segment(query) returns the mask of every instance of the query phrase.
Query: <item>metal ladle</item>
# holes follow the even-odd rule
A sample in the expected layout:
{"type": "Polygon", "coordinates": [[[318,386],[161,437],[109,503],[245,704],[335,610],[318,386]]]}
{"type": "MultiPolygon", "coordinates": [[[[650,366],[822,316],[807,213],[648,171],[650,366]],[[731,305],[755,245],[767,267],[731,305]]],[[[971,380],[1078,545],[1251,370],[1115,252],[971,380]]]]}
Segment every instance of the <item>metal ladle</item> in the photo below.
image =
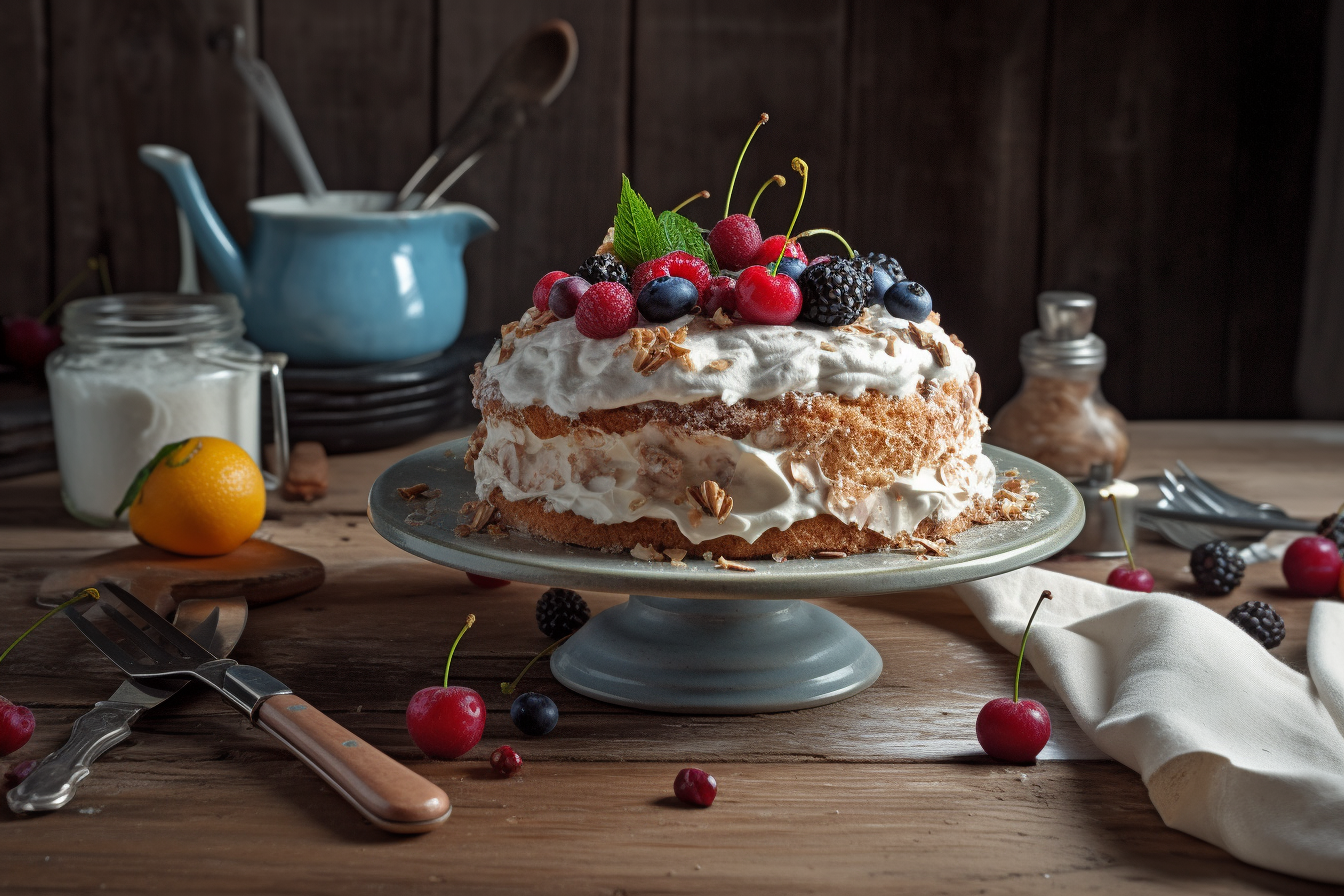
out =
{"type": "Polygon", "coordinates": [[[394,209],[429,208],[468,170],[475,164],[490,146],[513,137],[537,111],[549,105],[563,90],[571,79],[577,62],[578,44],[576,33],[568,21],[553,19],[540,25],[510,46],[498,59],[486,80],[446,137],[397,194],[394,209]],[[418,202],[412,193],[445,158],[455,163],[451,171],[435,189],[418,202]]]}
{"type": "Polygon", "coordinates": [[[279,84],[267,63],[253,55],[247,46],[246,33],[242,25],[235,25],[232,34],[232,61],[258,105],[263,117],[296,171],[308,200],[317,199],[325,194],[326,189],[279,84]]]}

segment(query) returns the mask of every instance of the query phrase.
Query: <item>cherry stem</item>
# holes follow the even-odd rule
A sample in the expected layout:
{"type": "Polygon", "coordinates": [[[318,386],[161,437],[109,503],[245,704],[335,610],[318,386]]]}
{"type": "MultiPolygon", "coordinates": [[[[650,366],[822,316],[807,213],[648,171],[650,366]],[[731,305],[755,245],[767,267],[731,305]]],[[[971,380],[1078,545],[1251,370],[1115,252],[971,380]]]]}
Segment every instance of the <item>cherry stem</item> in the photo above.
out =
{"type": "Polygon", "coordinates": [[[529,661],[517,677],[510,683],[500,682],[501,691],[505,694],[512,694],[530,668],[542,657],[550,654],[570,637],[572,633],[561,638],[540,652],[529,661]]]}
{"type": "Polygon", "coordinates": [[[767,187],[773,183],[781,187],[786,186],[786,179],[781,175],[776,174],[766,181],[756,193],[747,213],[748,217],[752,216],[757,203],[767,187]]]}
{"type": "Polygon", "coordinates": [[[794,239],[795,242],[803,238],[822,234],[826,234],[834,237],[841,242],[849,253],[849,257],[852,259],[856,257],[856,253],[844,238],[838,233],[830,229],[818,228],[799,233],[794,239]]]}
{"type": "Polygon", "coordinates": [[[84,589],[71,598],[50,610],[12,642],[0,655],[0,661],[3,661],[6,656],[34,630],[56,613],[69,607],[83,600],[87,597],[91,597],[96,600],[100,598],[100,594],[96,588],[89,587],[84,589]]]}
{"type": "Polygon", "coordinates": [[[689,197],[673,208],[670,212],[677,213],[684,207],[697,199],[704,198],[710,198],[710,193],[706,190],[702,190],[689,197]]]}
{"type": "Polygon", "coordinates": [[[1050,590],[1044,590],[1037,602],[1030,617],[1021,641],[1015,677],[1013,703],[1019,702],[1020,677],[1026,642],[1036,614],[1045,600],[1053,598],[1050,590]]]}
{"type": "Polygon", "coordinates": [[[86,268],[74,277],[65,285],[52,302],[38,317],[38,322],[45,324],[56,310],[60,308],[78,286],[82,284],[91,271],[100,271],[100,258],[91,258],[87,260],[86,268]]]}
{"type": "Polygon", "coordinates": [[[768,114],[762,113],[757,123],[751,132],[741,152],[733,173],[725,202],[724,218],[728,217],[730,204],[736,178],[746,151],[760,126],[768,122],[769,118],[768,114]]]}
{"type": "Polygon", "coordinates": [[[1110,500],[1113,506],[1117,524],[1131,572],[1137,568],[1136,567],[1131,549],[1126,537],[1118,503],[1118,497],[1112,492],[1104,490],[1103,499],[1110,500]]]}
{"type": "Polygon", "coordinates": [[[771,276],[777,275],[779,265],[790,242],[790,237],[799,215],[803,204],[806,192],[808,179],[808,165],[800,158],[794,156],[791,167],[802,176],[803,181],[799,199],[793,218],[785,235],[785,239],[781,247],[780,253],[769,272],[771,276]]]}
{"type": "Polygon", "coordinates": [[[465,624],[454,641],[449,653],[445,669],[443,684],[445,688],[448,686],[449,673],[453,656],[458,645],[465,633],[472,627],[476,620],[475,614],[468,614],[465,621],[465,624]]]}

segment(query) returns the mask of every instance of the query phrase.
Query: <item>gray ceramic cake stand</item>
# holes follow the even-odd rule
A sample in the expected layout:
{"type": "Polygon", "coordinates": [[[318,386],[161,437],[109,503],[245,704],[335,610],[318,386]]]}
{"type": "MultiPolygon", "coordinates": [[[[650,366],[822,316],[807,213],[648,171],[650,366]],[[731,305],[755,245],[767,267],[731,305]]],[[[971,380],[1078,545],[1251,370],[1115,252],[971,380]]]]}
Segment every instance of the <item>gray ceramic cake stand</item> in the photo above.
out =
{"type": "Polygon", "coordinates": [[[879,653],[853,628],[834,614],[801,598],[853,596],[931,588],[982,578],[1026,566],[1053,555],[1070,543],[1083,526],[1083,503],[1073,485],[1038,463],[991,446],[984,449],[1000,471],[1017,468],[1040,496],[1031,520],[975,527],[958,535],[950,557],[921,560],[903,553],[865,554],[830,560],[751,561],[754,572],[726,570],[700,559],[687,558],[684,568],[545,541],[522,535],[454,534],[462,504],[476,499],[474,478],[463,466],[466,439],[418,452],[385,470],[371,489],[368,514],[375,530],[398,547],[436,563],[487,576],[542,585],[631,594],[630,600],[597,615],[556,651],[551,660],[552,674],[567,687],[599,700],[643,709],[687,713],[743,714],[804,708],[841,700],[870,686],[883,668],[879,653]],[[442,494],[430,499],[404,500],[396,489],[423,482],[442,494]]]}

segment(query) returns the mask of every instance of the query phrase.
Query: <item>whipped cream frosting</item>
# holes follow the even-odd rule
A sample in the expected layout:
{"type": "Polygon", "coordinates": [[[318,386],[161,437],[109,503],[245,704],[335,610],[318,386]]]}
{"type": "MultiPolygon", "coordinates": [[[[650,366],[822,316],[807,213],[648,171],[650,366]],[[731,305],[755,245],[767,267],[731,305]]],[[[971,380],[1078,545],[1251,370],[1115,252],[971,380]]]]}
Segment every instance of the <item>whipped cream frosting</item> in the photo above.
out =
{"type": "MultiPolygon", "coordinates": [[[[854,399],[869,389],[898,399],[914,392],[923,381],[970,380],[975,361],[930,320],[916,325],[926,345],[941,344],[942,349],[926,349],[897,335],[912,324],[874,305],[864,328],[828,328],[800,321],[790,326],[739,323],[717,330],[702,318],[687,316],[666,324],[670,331],[689,324],[685,345],[689,349],[690,367],[669,362],[647,376],[634,368],[630,351],[616,352],[629,338],[591,339],[579,333],[572,318],[555,321],[529,336],[504,335],[483,363],[484,386],[496,385],[503,400],[515,406],[543,405],[571,419],[590,409],[604,410],[655,400],[685,404],[713,396],[730,405],[744,399],[770,400],[788,392],[827,392],[854,399]],[[948,365],[940,364],[934,352],[941,352],[948,365]],[[709,366],[719,361],[722,371],[709,366]]],[[[538,314],[531,309],[520,322],[525,326],[538,314]]]]}
{"type": "Polygon", "coordinates": [[[487,498],[497,487],[509,501],[543,498],[551,511],[569,511],[603,525],[645,518],[672,519],[686,538],[696,544],[724,535],[737,535],[752,543],[770,528],[785,530],[795,522],[828,513],[848,523],[893,537],[903,531],[911,534],[924,518],[951,519],[965,510],[976,496],[989,497],[996,477],[992,463],[980,453],[978,435],[963,446],[963,457],[934,468],[898,475],[893,483],[882,489],[858,490],[829,481],[813,459],[803,463],[786,462],[782,451],[710,434],[693,434],[652,423],[635,432],[619,435],[575,428],[569,435],[541,440],[527,428],[504,420],[492,420],[474,467],[478,497],[487,498]],[[697,511],[684,490],[698,487],[707,479],[721,484],[733,501],[731,511],[722,522],[697,511]]]}

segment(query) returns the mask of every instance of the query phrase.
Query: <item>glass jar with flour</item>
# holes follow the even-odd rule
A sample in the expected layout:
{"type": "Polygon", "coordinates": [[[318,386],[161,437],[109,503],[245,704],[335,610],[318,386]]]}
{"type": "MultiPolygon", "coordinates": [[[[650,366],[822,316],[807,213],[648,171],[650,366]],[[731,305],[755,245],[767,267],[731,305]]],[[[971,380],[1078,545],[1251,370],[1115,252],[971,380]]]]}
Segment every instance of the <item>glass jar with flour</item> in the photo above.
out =
{"type": "Polygon", "coordinates": [[[239,444],[261,466],[260,421],[260,377],[270,371],[277,415],[277,457],[288,458],[283,393],[279,372],[285,357],[266,355],[243,338],[242,312],[232,295],[127,294],[84,299],[69,303],[62,315],[63,347],[51,355],[46,364],[63,498],[66,508],[79,519],[102,526],[116,523],[114,513],[137,472],[167,443],[195,436],[219,436],[239,444]]]}

